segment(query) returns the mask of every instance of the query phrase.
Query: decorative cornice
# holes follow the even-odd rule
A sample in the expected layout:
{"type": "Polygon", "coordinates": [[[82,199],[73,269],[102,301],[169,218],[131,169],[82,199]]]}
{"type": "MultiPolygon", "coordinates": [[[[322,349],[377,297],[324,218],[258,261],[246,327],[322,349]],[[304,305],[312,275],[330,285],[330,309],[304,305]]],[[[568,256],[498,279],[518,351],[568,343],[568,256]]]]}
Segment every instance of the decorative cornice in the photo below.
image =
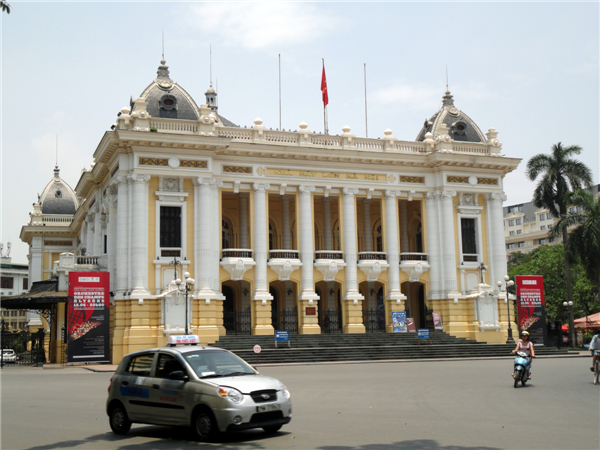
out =
{"type": "Polygon", "coordinates": [[[252,167],[246,166],[232,166],[226,165],[224,166],[223,167],[223,173],[231,173],[248,174],[252,174],[252,167]]]}

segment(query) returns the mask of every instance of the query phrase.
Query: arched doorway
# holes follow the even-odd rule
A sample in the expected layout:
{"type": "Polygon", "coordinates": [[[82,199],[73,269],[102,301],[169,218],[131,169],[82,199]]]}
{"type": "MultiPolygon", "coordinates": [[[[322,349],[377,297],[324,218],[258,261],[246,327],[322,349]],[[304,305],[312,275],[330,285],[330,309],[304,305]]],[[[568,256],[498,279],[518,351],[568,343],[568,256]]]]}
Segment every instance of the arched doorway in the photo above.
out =
{"type": "Polygon", "coordinates": [[[228,281],[222,284],[222,292],[226,299],[223,302],[223,324],[227,335],[240,335],[251,334],[251,312],[249,307],[245,309],[241,308],[241,281],[228,281]]]}
{"type": "MultiPolygon", "coordinates": [[[[273,299],[271,303],[271,319],[274,330],[279,331],[287,331],[291,334],[298,334],[298,312],[297,307],[289,307],[286,303],[286,286],[284,282],[276,281],[271,283],[269,291],[273,299]]],[[[287,295],[292,295],[294,290],[290,288],[291,293],[287,295]]]]}
{"type": "Polygon", "coordinates": [[[427,306],[425,292],[425,284],[418,282],[403,282],[401,288],[402,292],[407,298],[405,306],[405,309],[407,317],[413,318],[415,325],[419,328],[429,328],[433,327],[432,312],[427,306]]]}

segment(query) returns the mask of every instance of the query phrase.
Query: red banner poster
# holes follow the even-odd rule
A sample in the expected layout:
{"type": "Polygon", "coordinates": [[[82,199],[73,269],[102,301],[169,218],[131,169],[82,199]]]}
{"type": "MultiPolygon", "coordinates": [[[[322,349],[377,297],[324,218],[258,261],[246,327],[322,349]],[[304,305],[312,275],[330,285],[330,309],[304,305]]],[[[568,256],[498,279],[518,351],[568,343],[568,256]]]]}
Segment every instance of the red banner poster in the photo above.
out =
{"type": "Polygon", "coordinates": [[[109,272],[69,272],[69,298],[67,314],[68,318],[67,328],[68,336],[68,362],[92,362],[109,361],[109,345],[110,321],[109,310],[110,306],[109,289],[109,272]]]}
{"type": "Polygon", "coordinates": [[[530,340],[536,345],[546,345],[547,337],[545,314],[545,306],[543,276],[516,276],[517,300],[517,318],[520,331],[528,331],[530,334],[530,340]]]}

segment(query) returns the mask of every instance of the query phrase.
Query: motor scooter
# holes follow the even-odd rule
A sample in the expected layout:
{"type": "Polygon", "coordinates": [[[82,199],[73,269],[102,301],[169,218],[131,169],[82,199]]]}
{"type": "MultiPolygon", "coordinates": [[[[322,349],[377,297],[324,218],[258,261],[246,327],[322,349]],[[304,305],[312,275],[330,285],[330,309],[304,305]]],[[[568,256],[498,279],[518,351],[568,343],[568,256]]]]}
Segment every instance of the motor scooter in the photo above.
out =
{"type": "Polygon", "coordinates": [[[598,385],[600,378],[600,356],[599,356],[596,361],[596,363],[594,367],[594,385],[598,385]]]}
{"type": "Polygon", "coordinates": [[[514,388],[518,388],[517,387],[520,380],[522,386],[525,386],[529,376],[532,359],[531,355],[523,351],[517,351],[516,353],[517,355],[514,362],[514,370],[513,374],[514,382],[514,388]]]}

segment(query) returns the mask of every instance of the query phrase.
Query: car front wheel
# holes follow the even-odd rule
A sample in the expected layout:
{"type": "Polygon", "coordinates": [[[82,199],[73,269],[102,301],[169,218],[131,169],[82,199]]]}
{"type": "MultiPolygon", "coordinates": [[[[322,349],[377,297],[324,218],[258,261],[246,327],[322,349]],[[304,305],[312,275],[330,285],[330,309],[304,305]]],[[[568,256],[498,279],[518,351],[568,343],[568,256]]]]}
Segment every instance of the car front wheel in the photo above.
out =
{"type": "Polygon", "coordinates": [[[192,423],[192,427],[195,435],[198,440],[204,442],[208,442],[214,439],[217,433],[217,425],[212,413],[207,410],[202,410],[197,412],[192,423]]]}
{"type": "Polygon", "coordinates": [[[110,426],[112,430],[115,434],[124,435],[130,430],[132,424],[127,415],[125,408],[121,405],[116,405],[111,411],[109,418],[110,426]]]}

